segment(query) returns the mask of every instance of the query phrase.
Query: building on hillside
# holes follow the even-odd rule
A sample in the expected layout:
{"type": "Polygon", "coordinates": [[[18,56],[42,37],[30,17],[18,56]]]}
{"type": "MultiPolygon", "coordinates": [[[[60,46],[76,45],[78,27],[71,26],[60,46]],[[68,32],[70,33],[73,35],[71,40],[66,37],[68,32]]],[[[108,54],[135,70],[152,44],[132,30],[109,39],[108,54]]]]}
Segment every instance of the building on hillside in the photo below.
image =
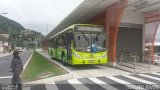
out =
{"type": "Polygon", "coordinates": [[[31,35],[32,34],[32,30],[26,29],[20,33],[23,33],[25,35],[31,35]]]}
{"type": "Polygon", "coordinates": [[[9,34],[0,34],[0,52],[5,52],[9,50],[10,49],[9,42],[9,34]]]}

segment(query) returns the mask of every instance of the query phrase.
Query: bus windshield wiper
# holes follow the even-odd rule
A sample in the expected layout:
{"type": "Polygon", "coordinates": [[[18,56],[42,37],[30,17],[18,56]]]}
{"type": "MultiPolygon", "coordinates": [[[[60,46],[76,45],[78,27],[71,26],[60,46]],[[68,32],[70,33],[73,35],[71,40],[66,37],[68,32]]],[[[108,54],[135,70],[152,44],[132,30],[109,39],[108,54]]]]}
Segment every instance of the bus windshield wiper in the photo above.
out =
{"type": "Polygon", "coordinates": [[[84,33],[83,31],[82,34],[85,38],[88,43],[89,46],[89,40],[84,33]]]}

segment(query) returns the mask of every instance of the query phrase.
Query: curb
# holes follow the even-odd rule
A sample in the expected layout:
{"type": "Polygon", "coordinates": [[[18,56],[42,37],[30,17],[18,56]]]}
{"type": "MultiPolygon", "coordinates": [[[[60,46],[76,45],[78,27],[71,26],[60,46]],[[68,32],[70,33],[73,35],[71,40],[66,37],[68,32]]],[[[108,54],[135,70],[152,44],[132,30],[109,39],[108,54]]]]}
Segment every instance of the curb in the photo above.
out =
{"type": "Polygon", "coordinates": [[[23,67],[23,70],[20,76],[21,77],[27,66],[29,62],[30,61],[33,54],[33,50],[30,56],[27,61],[23,67]]]}
{"type": "Polygon", "coordinates": [[[23,67],[23,72],[25,70],[28,64],[31,59],[31,58],[33,55],[33,50],[29,58],[23,67]]]}
{"type": "Polygon", "coordinates": [[[64,69],[68,72],[70,73],[62,75],[57,76],[44,79],[42,79],[34,81],[23,83],[28,85],[31,84],[45,84],[52,83],[52,82],[65,80],[72,79],[73,78],[73,74],[67,69],[65,67],[54,61],[42,54],[36,51],[38,53],[46,58],[51,61],[51,62],[56,64],[64,69]]]}
{"type": "Polygon", "coordinates": [[[36,52],[45,57],[52,62],[58,65],[70,73],[72,72],[66,68],[62,65],[51,59],[40,53],[36,51],[36,52]]]}
{"type": "Polygon", "coordinates": [[[72,79],[72,77],[73,77],[71,73],[67,74],[66,74],[58,76],[48,78],[34,81],[28,82],[23,84],[28,84],[26,85],[33,84],[45,84],[52,83],[52,82],[65,80],[72,79]]]}

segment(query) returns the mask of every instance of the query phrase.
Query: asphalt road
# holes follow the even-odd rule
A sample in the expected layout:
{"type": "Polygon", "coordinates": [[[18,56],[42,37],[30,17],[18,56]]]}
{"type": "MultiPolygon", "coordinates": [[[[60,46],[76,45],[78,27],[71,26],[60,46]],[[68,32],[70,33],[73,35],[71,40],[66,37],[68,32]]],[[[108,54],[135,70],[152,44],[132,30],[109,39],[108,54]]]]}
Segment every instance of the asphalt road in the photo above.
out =
{"type": "MultiPolygon", "coordinates": [[[[13,55],[9,55],[7,56],[1,57],[0,60],[0,83],[3,84],[11,84],[11,79],[13,74],[10,72],[9,71],[11,70],[10,67],[11,62],[13,58],[13,55]]],[[[22,60],[22,64],[25,65],[32,53],[32,51],[26,51],[28,50],[22,52],[21,51],[20,56],[22,60]]]]}
{"type": "Polygon", "coordinates": [[[23,90],[160,90],[160,72],[156,72],[158,73],[145,73],[125,75],[107,76],[100,77],[88,78],[83,78],[73,79],[61,81],[53,82],[55,83],[45,84],[36,85],[29,87],[24,87],[23,90]]]}

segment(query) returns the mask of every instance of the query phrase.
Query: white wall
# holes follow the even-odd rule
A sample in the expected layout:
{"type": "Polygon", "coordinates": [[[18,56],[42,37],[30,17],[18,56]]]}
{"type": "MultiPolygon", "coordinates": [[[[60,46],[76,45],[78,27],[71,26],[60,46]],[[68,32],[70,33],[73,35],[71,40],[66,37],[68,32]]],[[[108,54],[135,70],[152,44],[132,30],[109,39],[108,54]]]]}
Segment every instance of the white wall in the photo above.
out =
{"type": "Polygon", "coordinates": [[[122,17],[121,21],[122,23],[126,23],[139,24],[144,24],[145,20],[145,18],[144,14],[142,14],[140,13],[127,10],[125,10],[122,17]]]}

